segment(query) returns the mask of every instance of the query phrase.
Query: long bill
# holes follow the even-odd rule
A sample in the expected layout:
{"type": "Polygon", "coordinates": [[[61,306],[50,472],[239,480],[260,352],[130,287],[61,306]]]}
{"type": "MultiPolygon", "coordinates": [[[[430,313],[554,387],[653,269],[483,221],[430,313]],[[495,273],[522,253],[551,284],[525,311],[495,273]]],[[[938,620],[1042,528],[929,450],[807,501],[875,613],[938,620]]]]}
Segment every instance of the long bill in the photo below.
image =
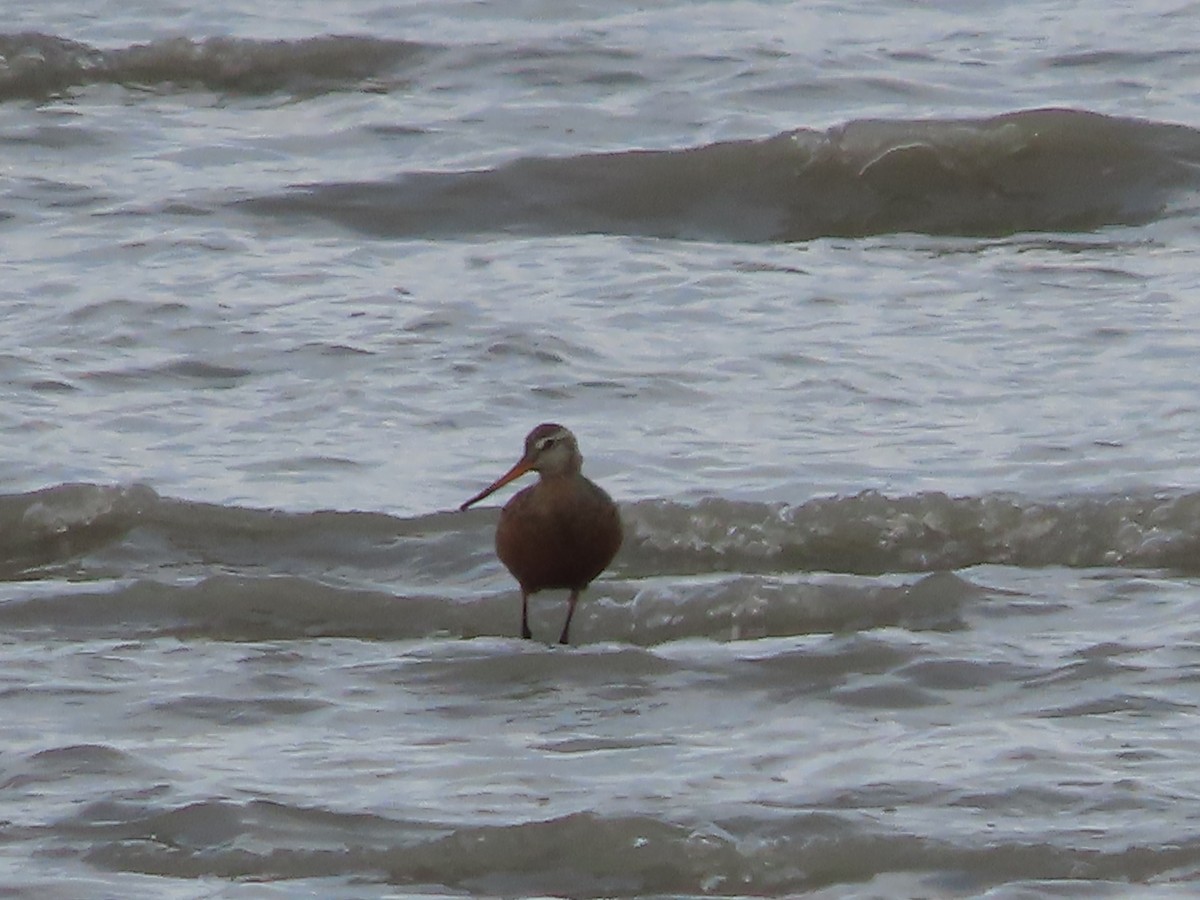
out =
{"type": "Polygon", "coordinates": [[[459,507],[460,511],[464,511],[474,504],[482,500],[497,490],[523,475],[532,470],[532,465],[527,459],[522,459],[517,463],[506,473],[478,494],[464,503],[459,507]]]}

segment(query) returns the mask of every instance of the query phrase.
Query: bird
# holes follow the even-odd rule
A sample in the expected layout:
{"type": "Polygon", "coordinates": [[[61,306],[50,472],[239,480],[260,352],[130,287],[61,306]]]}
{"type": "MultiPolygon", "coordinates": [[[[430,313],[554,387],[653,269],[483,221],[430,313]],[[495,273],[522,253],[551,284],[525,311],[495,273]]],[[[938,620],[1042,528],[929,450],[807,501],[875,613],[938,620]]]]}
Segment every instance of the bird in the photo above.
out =
{"type": "Polygon", "coordinates": [[[582,458],[575,435],[561,424],[545,423],[537,425],[525,438],[523,455],[511,469],[460,507],[461,512],[530,471],[538,472],[540,480],[516,493],[502,508],[495,536],[496,554],[518,583],[522,594],[521,637],[529,640],[532,636],[528,621],[528,597],[543,590],[569,589],[567,616],[558,643],[569,643],[569,630],[579,596],[595,578],[609,566],[622,544],[623,531],[618,508],[607,492],[582,474],[582,458]]]}

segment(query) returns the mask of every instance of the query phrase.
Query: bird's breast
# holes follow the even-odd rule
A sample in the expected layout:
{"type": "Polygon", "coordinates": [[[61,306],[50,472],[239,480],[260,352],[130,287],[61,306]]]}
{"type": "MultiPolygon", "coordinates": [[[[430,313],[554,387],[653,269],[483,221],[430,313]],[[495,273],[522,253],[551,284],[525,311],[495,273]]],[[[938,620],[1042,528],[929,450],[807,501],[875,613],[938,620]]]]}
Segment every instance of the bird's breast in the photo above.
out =
{"type": "Polygon", "coordinates": [[[496,534],[497,555],[525,590],[531,593],[545,589],[581,589],[603,571],[614,557],[622,542],[622,530],[617,507],[604,491],[580,475],[572,478],[544,479],[515,495],[502,511],[496,534]]]}

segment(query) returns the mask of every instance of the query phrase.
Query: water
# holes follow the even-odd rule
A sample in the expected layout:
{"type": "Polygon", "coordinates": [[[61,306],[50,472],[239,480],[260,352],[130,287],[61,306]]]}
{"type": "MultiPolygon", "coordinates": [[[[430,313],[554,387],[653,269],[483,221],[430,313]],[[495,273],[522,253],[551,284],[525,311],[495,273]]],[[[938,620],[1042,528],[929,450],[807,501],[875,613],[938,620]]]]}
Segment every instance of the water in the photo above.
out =
{"type": "Polygon", "coordinates": [[[1,432],[0,563],[0,886],[16,897],[740,896],[1189,897],[1200,877],[1196,680],[1200,672],[1200,514],[1195,286],[1200,55],[1191,36],[1197,5],[1008,4],[989,11],[903,4],[290,4],[286,11],[227,2],[194,9],[43,3],[0,37],[1,432]],[[526,431],[559,420],[579,435],[587,472],[621,502],[626,545],[579,605],[570,648],[555,648],[565,597],[532,599],[533,642],[518,641],[519,594],[491,551],[496,507],[453,511],[515,461],[526,431]]]}

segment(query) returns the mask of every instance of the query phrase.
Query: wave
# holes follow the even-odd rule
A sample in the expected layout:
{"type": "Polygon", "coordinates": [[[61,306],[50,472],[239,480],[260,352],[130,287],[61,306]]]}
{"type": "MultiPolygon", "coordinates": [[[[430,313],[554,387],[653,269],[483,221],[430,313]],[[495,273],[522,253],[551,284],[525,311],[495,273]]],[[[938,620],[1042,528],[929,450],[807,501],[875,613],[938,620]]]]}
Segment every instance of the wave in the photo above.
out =
{"type": "MultiPolygon", "coordinates": [[[[940,572],[982,565],[1149,568],[1200,571],[1200,493],[1099,494],[1035,500],[1008,493],[956,498],[937,491],[894,497],[874,490],[855,495],[818,498],[796,505],[710,499],[691,504],[649,499],[623,506],[627,538],[617,562],[621,571],[631,576],[822,572],[861,575],[940,572]]],[[[489,537],[498,510],[490,508],[403,518],[379,512],[347,511],[288,512],[219,505],[162,497],[146,485],[64,484],[28,493],[0,495],[0,578],[22,580],[64,565],[85,565],[119,549],[126,575],[144,566],[184,571],[307,576],[320,571],[333,583],[402,570],[411,584],[440,585],[452,574],[475,579],[481,564],[492,557],[489,537]]]]}
{"type": "MultiPolygon", "coordinates": [[[[161,497],[148,487],[72,484],[0,499],[0,625],[6,632],[196,638],[248,641],[332,637],[384,640],[513,635],[515,628],[515,589],[491,553],[495,509],[404,518],[369,512],[282,512],[205,504],[161,497]]],[[[628,539],[611,571],[594,585],[576,634],[581,641],[620,640],[646,646],[686,638],[725,640],[892,627],[941,630],[962,627],[964,608],[984,591],[971,582],[970,570],[978,566],[1156,569],[1196,572],[1200,558],[1200,493],[1070,497],[1041,502],[1006,494],[956,498],[934,492],[896,498],[869,491],[855,496],[822,498],[793,506],[712,499],[692,505],[647,500],[624,506],[628,539]]],[[[550,594],[533,600],[534,631],[548,634],[561,625],[562,599],[550,594]]]]}
{"type": "Polygon", "coordinates": [[[937,235],[998,236],[1031,231],[1091,231],[1105,226],[1143,224],[1158,217],[1196,188],[1200,161],[1200,132],[1187,127],[1063,109],[1042,109],[980,119],[855,121],[826,131],[799,129],[771,137],[668,150],[632,150],[557,158],[523,158],[486,170],[407,173],[390,182],[319,183],[238,202],[243,208],[272,217],[303,216],[330,220],[362,233],[391,237],[471,235],[481,233],[558,234],[596,233],[747,242],[798,241],[831,236],[855,237],[904,231],[937,235]]]}
{"type": "MultiPolygon", "coordinates": [[[[797,128],[773,136],[670,149],[632,149],[558,157],[524,157],[489,169],[404,172],[393,180],[301,185],[278,193],[239,200],[236,206],[270,217],[298,216],[332,221],[361,233],[391,237],[453,237],[495,233],[549,235],[589,233],[746,242],[789,241],[907,232],[954,236],[1000,236],[1023,232],[1085,232],[1108,226],[1144,224],[1187,204],[1200,167],[1200,133],[1189,127],[1067,109],[1039,109],[982,118],[852,121],[827,130],[797,128]]],[[[0,101],[47,98],[102,83],[155,91],[202,89],[235,96],[280,93],[302,98],[330,92],[409,90],[448,67],[487,70],[494,47],[459,48],[365,36],[324,35],[298,40],[178,37],[107,50],[51,34],[0,34],[0,101]]]]}
{"type": "MultiPolygon", "coordinates": [[[[515,636],[517,608],[515,589],[481,592],[466,600],[337,587],[298,577],[214,575],[189,585],[140,580],[58,590],[0,600],[0,625],[5,632],[83,639],[97,638],[148,639],[163,637],[248,642],[342,638],[377,641],[515,636]]],[[[680,581],[668,587],[650,586],[640,589],[608,583],[594,585],[584,623],[572,627],[579,642],[620,641],[646,647],[680,639],[738,640],[859,631],[894,626],[915,630],[952,630],[961,627],[963,605],[980,595],[980,589],[955,575],[930,575],[912,585],[798,581],[743,577],[711,582],[680,581]]],[[[534,599],[531,616],[534,634],[548,638],[560,628],[564,605],[560,599],[534,599]]]]}
{"type": "Polygon", "coordinates": [[[659,570],[687,573],[726,571],[779,572],[826,571],[860,574],[944,571],[991,564],[1028,568],[1054,566],[1081,567],[1162,568],[1194,573],[1200,565],[1200,494],[1090,495],[1036,501],[1006,492],[975,497],[954,497],[935,491],[897,498],[869,490],[857,495],[815,499],[797,506],[753,504],[714,499],[684,509],[670,503],[642,503],[635,508],[641,539],[628,555],[659,570]]]}
{"type": "Polygon", "coordinates": [[[878,821],[880,816],[836,812],[790,802],[782,784],[774,815],[729,817],[727,821],[688,821],[687,817],[581,812],[509,824],[431,825],[371,814],[349,813],[262,800],[203,799],[179,806],[107,800],[84,806],[64,823],[75,842],[87,842],[85,861],[103,870],[171,877],[253,880],[323,879],[322,893],[332,892],[329,878],[505,896],[567,892],[572,897],[759,896],[807,893],[858,882],[877,889],[872,894],[897,896],[930,894],[931,872],[953,871],[959,882],[977,885],[1092,879],[1127,885],[1129,877],[1148,882],[1196,867],[1200,846],[1194,839],[1167,847],[1118,844],[1066,849],[997,834],[985,843],[968,834],[954,840],[916,836],[878,821]]]}
{"type": "Polygon", "coordinates": [[[294,41],[269,41],[220,37],[196,40],[179,37],[109,50],[53,35],[37,33],[0,34],[0,102],[25,99],[41,100],[91,85],[110,84],[145,90],[192,88],[242,95],[256,95],[279,92],[308,95],[331,91],[376,88],[375,80],[390,78],[402,65],[422,59],[435,48],[420,43],[355,36],[320,36],[294,41]]]}

